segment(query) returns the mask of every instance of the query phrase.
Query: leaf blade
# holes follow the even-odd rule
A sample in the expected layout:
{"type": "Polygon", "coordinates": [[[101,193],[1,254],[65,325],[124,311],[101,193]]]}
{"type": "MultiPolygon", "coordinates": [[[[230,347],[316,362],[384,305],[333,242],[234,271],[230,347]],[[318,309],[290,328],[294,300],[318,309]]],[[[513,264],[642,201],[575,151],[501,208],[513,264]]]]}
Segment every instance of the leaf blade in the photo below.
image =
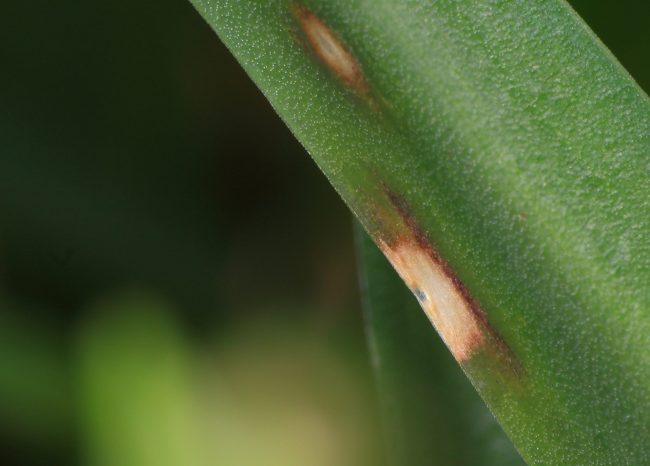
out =
{"type": "MultiPolygon", "coordinates": [[[[464,303],[465,320],[480,327],[480,345],[468,344],[455,352],[464,369],[529,463],[616,463],[621,457],[638,464],[650,455],[645,439],[650,433],[650,361],[645,350],[649,345],[650,251],[645,237],[650,228],[648,157],[650,150],[650,107],[647,97],[565,3],[553,0],[534,2],[474,2],[309,1],[306,6],[331,33],[319,36],[334,51],[339,43],[358,63],[370,90],[361,92],[344,84],[314,50],[292,2],[195,0],[195,4],[240,61],[370,233],[408,281],[425,281],[429,287],[456,288],[448,300],[464,303]]],[[[428,310],[439,330],[447,325],[428,310]]]]}

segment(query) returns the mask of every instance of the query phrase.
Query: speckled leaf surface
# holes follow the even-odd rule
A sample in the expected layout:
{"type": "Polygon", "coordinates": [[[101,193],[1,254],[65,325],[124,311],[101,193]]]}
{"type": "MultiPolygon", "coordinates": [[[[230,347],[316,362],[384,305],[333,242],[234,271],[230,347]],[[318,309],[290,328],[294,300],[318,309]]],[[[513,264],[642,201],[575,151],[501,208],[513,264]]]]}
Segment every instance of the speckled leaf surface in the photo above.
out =
{"type": "Polygon", "coordinates": [[[284,0],[192,0],[196,7],[227,45],[324,172],[411,289],[447,345],[527,462],[534,464],[647,464],[650,457],[650,250],[650,104],[648,98],[566,3],[556,0],[529,1],[312,0],[301,3],[284,0]]]}

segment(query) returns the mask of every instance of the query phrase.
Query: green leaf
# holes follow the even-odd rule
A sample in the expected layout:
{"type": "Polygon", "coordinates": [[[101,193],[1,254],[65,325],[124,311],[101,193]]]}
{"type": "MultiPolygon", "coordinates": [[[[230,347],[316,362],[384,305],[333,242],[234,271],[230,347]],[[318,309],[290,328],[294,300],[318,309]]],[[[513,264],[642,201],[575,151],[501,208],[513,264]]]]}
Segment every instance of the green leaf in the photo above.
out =
{"type": "Polygon", "coordinates": [[[650,144],[650,107],[648,98],[567,4],[559,0],[516,1],[312,0],[303,3],[281,0],[193,0],[195,4],[297,136],[416,295],[448,347],[528,463],[539,464],[643,464],[650,456],[650,319],[650,242],[649,164],[650,144]]]}

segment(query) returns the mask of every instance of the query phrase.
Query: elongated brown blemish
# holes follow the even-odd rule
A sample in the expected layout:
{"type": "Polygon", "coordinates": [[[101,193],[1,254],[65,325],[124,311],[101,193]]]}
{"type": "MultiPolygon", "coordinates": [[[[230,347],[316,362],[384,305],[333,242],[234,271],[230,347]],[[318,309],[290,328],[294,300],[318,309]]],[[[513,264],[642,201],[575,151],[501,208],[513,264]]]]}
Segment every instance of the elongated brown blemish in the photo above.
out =
{"type": "Polygon", "coordinates": [[[347,86],[360,95],[365,96],[368,92],[368,87],[359,63],[336,33],[330,29],[327,25],[310,10],[303,5],[294,5],[293,10],[296,17],[299,21],[306,38],[315,56],[339,79],[347,86]]]}
{"type": "Polygon", "coordinates": [[[464,362],[469,360],[475,351],[482,343],[484,338],[477,321],[463,295],[459,293],[454,284],[449,278],[440,264],[433,260],[428,251],[422,249],[418,243],[407,239],[389,245],[380,240],[379,246],[405,282],[415,294],[428,317],[458,362],[464,362]]]}
{"type": "Polygon", "coordinates": [[[490,323],[487,316],[462,282],[433,246],[428,237],[418,225],[405,201],[384,185],[384,192],[398,215],[403,226],[379,239],[379,246],[397,271],[414,293],[428,317],[456,359],[461,363],[469,360],[479,348],[483,347],[496,353],[499,358],[506,361],[508,366],[516,373],[522,372],[519,364],[509,347],[490,323]]]}

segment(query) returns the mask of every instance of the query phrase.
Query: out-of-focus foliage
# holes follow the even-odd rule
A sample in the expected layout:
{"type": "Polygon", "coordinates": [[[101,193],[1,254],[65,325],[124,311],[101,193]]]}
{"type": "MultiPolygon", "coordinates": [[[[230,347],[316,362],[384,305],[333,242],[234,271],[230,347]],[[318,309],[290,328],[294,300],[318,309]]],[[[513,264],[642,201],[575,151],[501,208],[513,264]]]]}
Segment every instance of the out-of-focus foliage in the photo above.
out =
{"type": "Polygon", "coordinates": [[[0,432],[9,432],[20,441],[27,443],[35,441],[42,442],[49,448],[56,448],[58,443],[65,442],[72,432],[72,410],[73,406],[71,370],[68,358],[67,343],[56,335],[52,328],[53,323],[51,319],[34,319],[31,314],[39,307],[35,306],[20,306],[0,297],[0,432]]]}
{"type": "MultiPolygon", "coordinates": [[[[316,464],[316,454],[327,464],[379,464],[381,454],[361,328],[349,215],[326,181],[234,60],[186,1],[80,2],[4,2],[0,41],[0,465],[149,464],[251,464],[316,464]],[[123,288],[144,290],[131,297],[122,295],[123,288]],[[129,433],[142,428],[142,438],[129,433]],[[173,437],[163,449],[159,441],[173,437]]],[[[650,40],[644,1],[574,1],[577,8],[646,90],[650,80],[646,49],[650,40]]]]}
{"type": "Polygon", "coordinates": [[[316,329],[305,324],[304,318],[264,320],[232,327],[227,335],[206,346],[199,356],[194,352],[168,306],[156,299],[139,293],[112,298],[92,307],[80,329],[77,350],[82,441],[86,464],[125,466],[153,465],[168,466],[253,465],[372,465],[381,463],[376,447],[377,433],[374,420],[372,388],[359,358],[343,348],[336,348],[316,329]]]}
{"type": "Polygon", "coordinates": [[[337,454],[336,463],[374,464],[378,439],[364,342],[357,294],[350,222],[346,209],[254,86],[186,1],[71,3],[60,4],[12,2],[2,7],[0,102],[0,459],[1,465],[154,464],[166,450],[168,463],[189,465],[190,459],[209,457],[212,464],[241,464],[251,453],[282,464],[282,453],[312,455],[307,449],[325,437],[323,449],[337,454]],[[184,408],[183,403],[199,412],[199,440],[184,432],[163,449],[160,443],[184,408]],[[253,380],[228,375],[226,387],[214,391],[220,373],[237,370],[259,379],[260,391],[236,401],[253,380]],[[125,288],[159,296],[154,300],[118,298],[125,288]],[[283,417],[276,407],[289,408],[291,399],[302,399],[301,407],[283,417]],[[264,368],[284,374],[274,379],[256,375],[264,368]],[[183,439],[199,444],[203,451],[195,454],[183,439]],[[129,433],[136,428],[150,432],[139,439],[129,433]],[[158,392],[148,390],[163,382],[172,386],[158,392]],[[182,354],[173,362],[161,358],[175,352],[182,354]],[[228,451],[217,455],[219,444],[228,451]]]}

